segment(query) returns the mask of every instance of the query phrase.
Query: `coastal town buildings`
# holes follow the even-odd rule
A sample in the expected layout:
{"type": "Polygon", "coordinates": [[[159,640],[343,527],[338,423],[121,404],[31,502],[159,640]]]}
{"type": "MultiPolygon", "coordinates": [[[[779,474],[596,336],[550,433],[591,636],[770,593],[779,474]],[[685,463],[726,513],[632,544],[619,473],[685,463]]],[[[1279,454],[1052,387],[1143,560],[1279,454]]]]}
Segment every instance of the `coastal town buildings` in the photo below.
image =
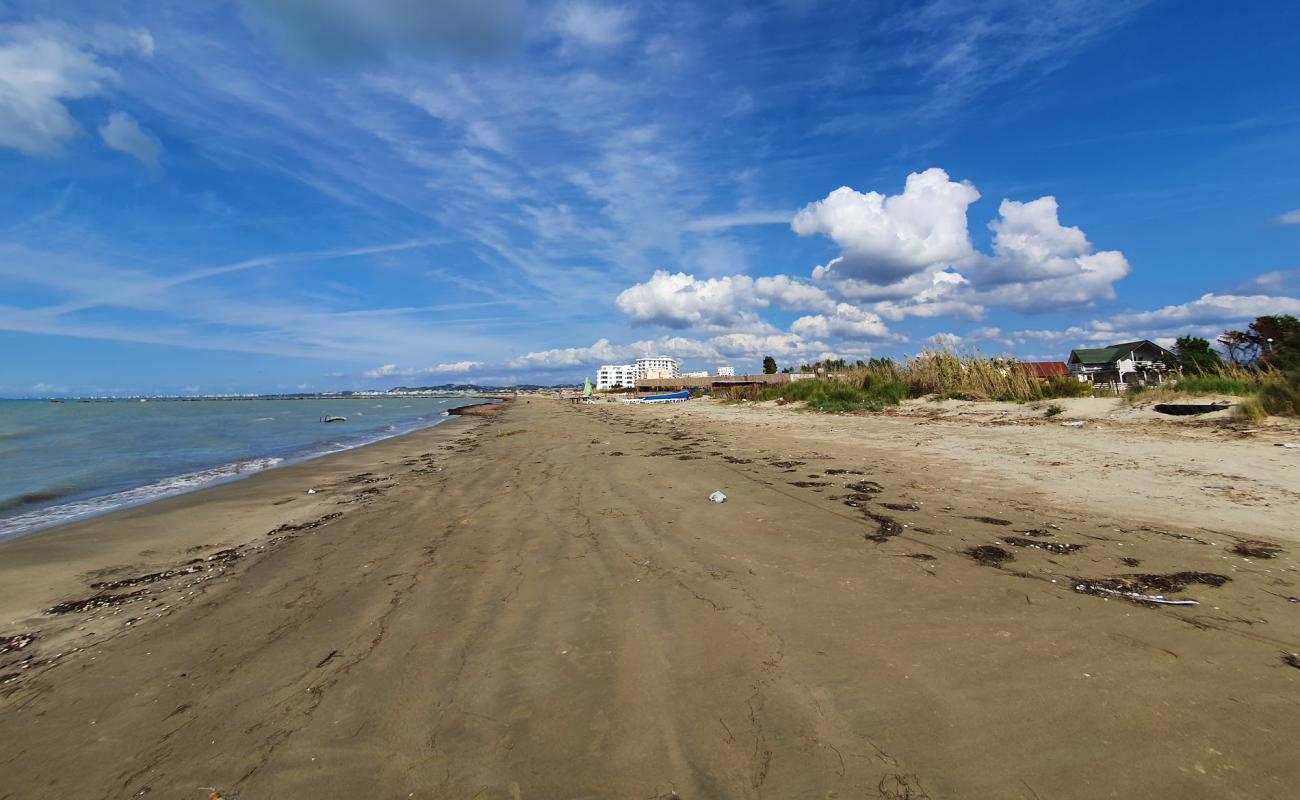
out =
{"type": "Polygon", "coordinates": [[[638,358],[635,364],[638,379],[661,378],[675,378],[680,376],[679,365],[675,358],[664,356],[638,358]]]}
{"type": "Polygon", "coordinates": [[[638,378],[637,368],[635,364],[625,364],[623,365],[603,365],[597,371],[596,390],[604,390],[635,386],[638,378]]]}
{"type": "MultiPolygon", "coordinates": [[[[698,385],[709,385],[707,379],[711,374],[706,370],[682,373],[676,359],[664,356],[639,358],[634,364],[614,365],[603,365],[598,369],[595,386],[597,390],[609,390],[623,388],[633,388],[645,381],[673,381],[679,379],[690,379],[696,381],[698,385]]],[[[716,367],[716,377],[725,378],[734,378],[736,374],[733,367],[725,365],[716,367]]]]}

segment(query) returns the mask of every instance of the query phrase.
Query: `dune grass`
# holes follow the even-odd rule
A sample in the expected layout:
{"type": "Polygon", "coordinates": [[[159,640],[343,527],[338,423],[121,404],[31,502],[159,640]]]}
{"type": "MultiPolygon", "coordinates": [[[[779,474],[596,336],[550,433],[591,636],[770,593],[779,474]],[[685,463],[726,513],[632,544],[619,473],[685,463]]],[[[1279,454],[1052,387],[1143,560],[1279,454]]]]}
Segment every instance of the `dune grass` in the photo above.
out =
{"type": "Polygon", "coordinates": [[[908,388],[901,383],[888,381],[873,375],[866,375],[856,383],[850,381],[806,379],[766,388],[759,393],[759,400],[783,400],[789,402],[804,402],[809,410],[825,413],[840,413],[864,411],[880,411],[887,407],[897,405],[909,396],[908,388]]]}
{"type": "Polygon", "coordinates": [[[803,402],[809,410],[833,413],[877,411],[897,405],[904,399],[929,396],[938,399],[987,400],[1027,402],[1059,398],[1092,396],[1092,386],[1063,375],[1040,381],[1021,362],[1011,359],[995,359],[936,348],[901,361],[881,359],[864,366],[845,368],[761,390],[753,399],[803,402]]]}
{"type": "MultiPolygon", "coordinates": [[[[1039,380],[1027,366],[1014,359],[987,357],[940,348],[926,351],[902,360],[874,359],[866,365],[834,368],[791,383],[731,394],[732,399],[773,400],[804,403],[808,410],[827,413],[877,412],[892,407],[909,398],[952,399],[978,401],[1027,402],[1093,396],[1093,385],[1065,375],[1039,380]]],[[[1267,415],[1300,416],[1300,370],[1250,369],[1227,365],[1214,371],[1181,375],[1165,386],[1132,390],[1127,396],[1130,402],[1171,399],[1190,394],[1219,394],[1245,398],[1239,413],[1255,420],[1267,415]]]]}

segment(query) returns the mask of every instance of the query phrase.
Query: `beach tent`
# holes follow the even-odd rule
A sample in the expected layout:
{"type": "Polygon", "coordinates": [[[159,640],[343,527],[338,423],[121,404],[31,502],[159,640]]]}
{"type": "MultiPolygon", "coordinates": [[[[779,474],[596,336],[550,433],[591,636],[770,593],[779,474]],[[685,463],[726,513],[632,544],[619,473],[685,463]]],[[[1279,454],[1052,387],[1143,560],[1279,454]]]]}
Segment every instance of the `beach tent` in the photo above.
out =
{"type": "Polygon", "coordinates": [[[588,378],[584,378],[584,383],[582,396],[585,398],[591,397],[593,393],[593,388],[591,383],[588,378]]]}

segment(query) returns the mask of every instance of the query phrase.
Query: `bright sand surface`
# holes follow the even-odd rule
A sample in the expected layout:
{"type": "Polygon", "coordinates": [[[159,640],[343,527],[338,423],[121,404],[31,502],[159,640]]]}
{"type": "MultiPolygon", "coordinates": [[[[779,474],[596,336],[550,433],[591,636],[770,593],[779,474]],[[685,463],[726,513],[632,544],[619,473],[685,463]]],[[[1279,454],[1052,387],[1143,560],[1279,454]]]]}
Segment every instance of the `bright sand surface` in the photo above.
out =
{"type": "Polygon", "coordinates": [[[1273,446],[1299,438],[1293,428],[1166,420],[1115,404],[1084,404],[1048,421],[1040,408],[944,404],[867,417],[821,417],[781,408],[696,401],[667,407],[580,406],[538,397],[399,438],[0,545],[0,637],[0,659],[0,798],[800,798],[1293,798],[1300,789],[1300,670],[1283,659],[1300,650],[1300,536],[1294,528],[1300,451],[1273,446]],[[1196,606],[1153,606],[1074,590],[1079,584],[1199,600],[1196,606]],[[135,592],[124,603],[49,614],[55,603],[135,592]],[[1244,539],[1277,546],[1270,559],[1232,553],[1244,539]]]}

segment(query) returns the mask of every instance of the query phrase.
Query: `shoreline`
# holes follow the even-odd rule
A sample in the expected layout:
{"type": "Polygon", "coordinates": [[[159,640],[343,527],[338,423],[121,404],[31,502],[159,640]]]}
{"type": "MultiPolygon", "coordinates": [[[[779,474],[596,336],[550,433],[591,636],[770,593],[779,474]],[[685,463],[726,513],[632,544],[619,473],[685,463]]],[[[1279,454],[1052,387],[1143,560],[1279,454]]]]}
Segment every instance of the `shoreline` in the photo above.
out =
{"type": "MultiPolygon", "coordinates": [[[[900,435],[902,421],[866,418],[810,424],[800,415],[711,407],[602,407],[523,397],[453,423],[79,524],[50,537],[0,544],[0,634],[0,740],[14,743],[0,798],[186,796],[308,798],[335,796],[522,798],[560,796],[1105,798],[1119,793],[1284,798],[1300,775],[1290,747],[1300,729],[1293,700],[1300,672],[1283,657],[1300,649],[1298,542],[1255,542],[1252,556],[1234,552],[1245,536],[1127,522],[1119,512],[1060,507],[1009,467],[993,482],[987,464],[966,464],[900,435]],[[1120,596],[1124,589],[1196,601],[1196,606],[1165,606],[1120,596]],[[89,544],[97,554],[74,566],[62,559],[89,544]]],[[[916,431],[956,446],[991,447],[970,430],[937,425],[916,431]]],[[[1020,448],[1024,431],[975,427],[1020,448]]],[[[1247,505],[1244,521],[1275,513],[1247,505]]]]}
{"type": "Polygon", "coordinates": [[[189,554],[204,549],[213,551],[245,546],[258,541],[256,532],[234,533],[234,523],[271,527],[297,524],[325,514],[338,497],[325,488],[346,471],[412,448],[415,442],[438,448],[471,432],[486,410],[498,403],[476,403],[461,407],[464,411],[439,423],[343,450],[269,468],[232,480],[222,481],[49,527],[0,541],[0,582],[10,590],[0,595],[0,630],[23,617],[37,617],[52,597],[87,575],[96,576],[115,563],[131,564],[139,569],[176,566],[166,560],[184,561],[189,554]],[[199,533],[192,524],[174,524],[174,520],[184,520],[206,506],[220,506],[234,512],[231,521],[215,520],[199,533]],[[268,509],[252,507],[273,494],[275,498],[268,509]],[[318,489],[307,495],[305,487],[318,489]]]}
{"type": "Polygon", "coordinates": [[[20,513],[0,517],[0,544],[53,530],[63,526],[224,484],[245,479],[269,470],[306,462],[436,427],[472,408],[502,402],[494,398],[479,398],[479,402],[473,402],[443,410],[437,419],[425,425],[401,431],[389,431],[378,436],[327,450],[297,452],[292,454],[255,456],[236,462],[220,464],[190,472],[161,477],[142,485],[128,487],[31,508],[20,513]]]}

